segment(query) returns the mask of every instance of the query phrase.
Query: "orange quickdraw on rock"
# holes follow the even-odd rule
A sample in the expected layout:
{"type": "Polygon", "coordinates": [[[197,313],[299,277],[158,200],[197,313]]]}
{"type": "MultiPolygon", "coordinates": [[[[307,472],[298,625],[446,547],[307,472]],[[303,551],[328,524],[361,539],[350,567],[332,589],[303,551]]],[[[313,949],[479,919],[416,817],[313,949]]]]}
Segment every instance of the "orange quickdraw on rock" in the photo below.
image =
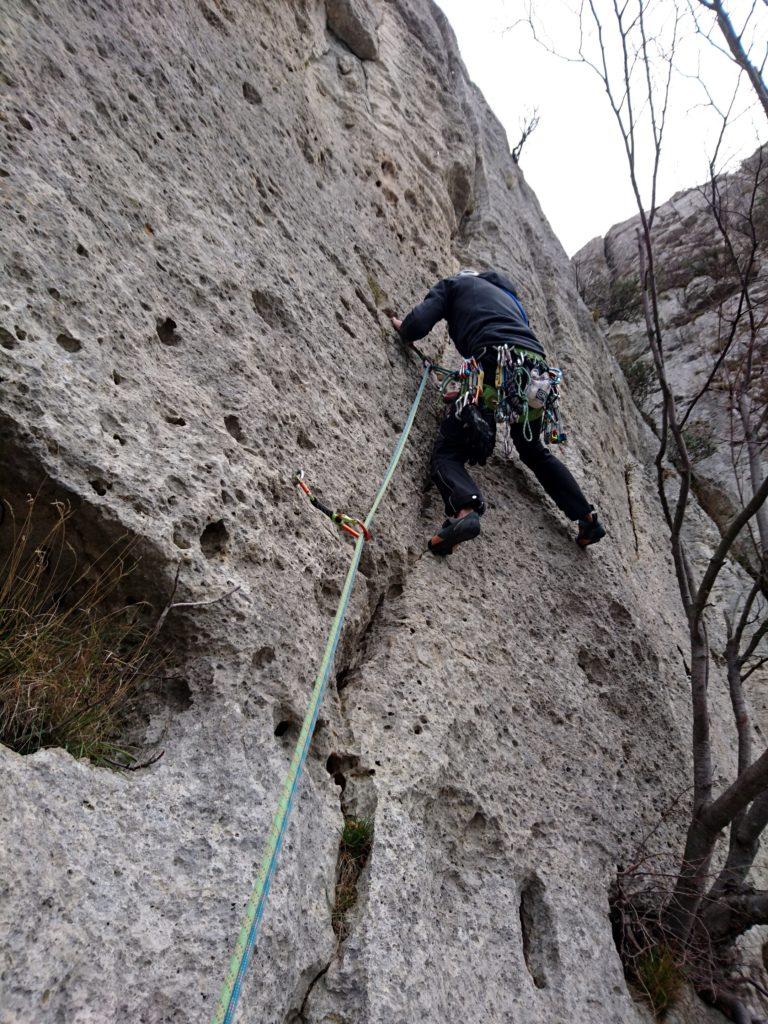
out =
{"type": "Polygon", "coordinates": [[[333,510],[320,501],[305,482],[303,470],[297,470],[294,476],[294,481],[309,499],[311,504],[335,523],[345,532],[356,539],[359,539],[361,531],[367,542],[371,540],[371,533],[361,519],[333,510]]]}

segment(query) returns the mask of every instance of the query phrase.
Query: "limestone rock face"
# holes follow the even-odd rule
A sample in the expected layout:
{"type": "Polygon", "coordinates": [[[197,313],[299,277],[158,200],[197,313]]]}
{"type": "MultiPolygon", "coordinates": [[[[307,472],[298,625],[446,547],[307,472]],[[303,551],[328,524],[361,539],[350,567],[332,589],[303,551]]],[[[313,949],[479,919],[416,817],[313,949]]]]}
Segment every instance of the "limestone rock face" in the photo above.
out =
{"type": "Polygon", "coordinates": [[[326,6],[328,27],[338,38],[348,46],[355,56],[362,60],[375,60],[378,55],[378,44],[375,14],[367,0],[327,0],[326,6]]]}
{"type": "MultiPolygon", "coordinates": [[[[676,395],[692,397],[704,386],[740,308],[741,282],[711,210],[712,190],[709,185],[681,192],[658,209],[653,230],[655,244],[661,317],[670,376],[676,395]]],[[[604,239],[593,239],[573,257],[581,294],[606,331],[611,346],[626,373],[637,402],[652,423],[656,422],[661,400],[652,383],[652,370],[640,300],[636,233],[639,227],[639,216],[612,227],[604,239]]],[[[695,471],[697,496],[721,528],[738,507],[739,495],[731,457],[731,437],[740,438],[740,425],[727,391],[728,372],[721,374],[719,385],[703,397],[692,417],[688,429],[695,471]]],[[[715,194],[721,203],[722,217],[731,232],[732,243],[744,266],[750,210],[757,242],[756,258],[749,270],[751,294],[756,311],[764,310],[768,295],[768,207],[764,198],[768,189],[768,152],[763,146],[734,173],[717,178],[715,194]]],[[[739,480],[746,478],[746,455],[737,468],[739,480]]],[[[764,341],[757,355],[760,363],[768,354],[764,341]]],[[[733,351],[737,351],[742,327],[738,330],[733,351]]]]}
{"type": "MultiPolygon", "coordinates": [[[[615,871],[687,779],[688,697],[677,648],[685,636],[645,454],[644,429],[618,366],[579,296],[568,261],[510,154],[503,130],[467,77],[445,17],[427,0],[320,2],[12,0],[3,7],[4,88],[0,150],[4,259],[0,282],[0,468],[4,497],[18,508],[29,489],[72,502],[83,555],[126,534],[141,557],[131,596],[164,606],[180,563],[179,601],[225,600],[171,612],[163,638],[175,657],[143,696],[136,729],[159,762],[123,775],[50,749],[24,758],[0,747],[0,1021],[4,1024],[167,1024],[207,1019],[219,991],[351,553],[349,543],[296,492],[291,475],[299,466],[330,505],[365,513],[415,391],[420,368],[390,333],[387,312],[404,313],[436,279],[465,265],[498,265],[513,277],[552,360],[566,369],[565,410],[572,442],[562,454],[606,520],[610,538],[588,554],[524,468],[496,456],[477,474],[489,502],[481,539],[441,562],[425,553],[425,541],[443,512],[424,482],[440,404],[431,391],[368,544],[238,1020],[274,1024],[409,1024],[413,1022],[629,1024],[648,1020],[627,991],[607,915],[615,871]],[[342,813],[372,815],[374,843],[340,942],[331,925],[342,813]]],[[[452,358],[441,328],[423,343],[439,359],[452,358]]]]}

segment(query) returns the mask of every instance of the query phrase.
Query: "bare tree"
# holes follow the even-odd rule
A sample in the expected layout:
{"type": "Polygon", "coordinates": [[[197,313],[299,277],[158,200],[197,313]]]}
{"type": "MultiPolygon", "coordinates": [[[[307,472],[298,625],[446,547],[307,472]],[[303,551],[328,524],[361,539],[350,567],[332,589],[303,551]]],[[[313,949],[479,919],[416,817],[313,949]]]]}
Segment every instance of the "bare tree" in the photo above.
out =
{"type": "Polygon", "coordinates": [[[530,113],[524,115],[521,121],[521,134],[517,143],[511,152],[512,159],[516,164],[518,163],[524,146],[527,140],[533,133],[539,125],[540,119],[538,108],[534,107],[530,113]]]}
{"type": "MultiPolygon", "coordinates": [[[[761,103],[767,118],[768,116],[768,88],[763,78],[763,74],[768,58],[768,45],[759,66],[753,63],[748,49],[745,49],[744,40],[745,33],[760,0],[753,0],[749,13],[741,30],[735,30],[732,21],[721,0],[695,0],[699,5],[715,15],[716,23],[727,44],[731,57],[747,75],[761,103]]],[[[768,0],[762,0],[763,6],[768,6],[768,0]]],[[[705,33],[711,42],[711,33],[705,33]]]]}
{"type": "MultiPolygon", "coordinates": [[[[692,706],[692,799],[684,847],[673,884],[666,887],[649,933],[660,950],[678,950],[686,963],[706,961],[711,965],[705,987],[711,1000],[734,1019],[749,1024],[754,1019],[726,968],[736,936],[756,924],[768,923],[768,891],[755,891],[746,884],[768,817],[768,748],[754,757],[744,684],[766,660],[764,641],[768,632],[768,534],[765,530],[768,481],[762,465],[760,437],[765,435],[766,411],[755,402],[757,379],[762,369],[758,357],[766,321],[751,290],[758,245],[756,205],[766,178],[759,169],[746,210],[739,209],[747,245],[736,245],[735,216],[729,213],[712,161],[709,202],[714,220],[740,286],[735,312],[723,333],[722,346],[703,388],[686,400],[678,399],[668,378],[653,229],[657,208],[657,185],[675,72],[675,56],[685,13],[677,3],[648,0],[580,0],[574,12],[578,22],[576,53],[567,57],[591,67],[600,80],[619,130],[638,213],[637,249],[643,316],[661,401],[656,471],[658,493],[667,526],[679,593],[688,624],[688,671],[692,706]],[[729,380],[740,425],[737,444],[746,447],[749,467],[739,506],[702,571],[695,567],[686,544],[685,527],[690,509],[693,473],[686,423],[705,393],[729,380]],[[754,576],[726,618],[725,658],[738,756],[736,776],[721,792],[715,792],[709,696],[713,657],[710,603],[720,575],[743,532],[756,527],[754,576]],[[716,842],[724,829],[730,829],[729,852],[712,882],[716,842]],[[669,472],[672,455],[676,473],[669,472]]],[[[527,20],[539,41],[544,37],[529,5],[527,20]]],[[[701,970],[692,975],[701,989],[701,970]]],[[[705,7],[723,9],[713,1],[705,7]]]]}

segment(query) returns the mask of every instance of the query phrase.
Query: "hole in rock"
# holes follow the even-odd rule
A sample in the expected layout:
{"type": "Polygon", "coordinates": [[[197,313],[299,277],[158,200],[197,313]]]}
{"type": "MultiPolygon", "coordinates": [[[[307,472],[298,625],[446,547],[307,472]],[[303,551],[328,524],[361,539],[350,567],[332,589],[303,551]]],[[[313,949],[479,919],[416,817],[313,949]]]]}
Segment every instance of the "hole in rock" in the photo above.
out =
{"type": "MultiPolygon", "coordinates": [[[[173,542],[180,550],[187,550],[191,548],[192,544],[185,528],[180,525],[175,525],[173,531],[173,542]]],[[[171,504],[170,498],[168,503],[171,504]]]]}
{"type": "Polygon", "coordinates": [[[244,439],[244,434],[238,417],[234,414],[225,416],[224,422],[227,431],[238,443],[242,443],[244,439]]]}
{"type": "Polygon", "coordinates": [[[316,449],[316,444],[303,429],[299,429],[296,439],[298,444],[302,449],[311,451],[316,449]]]}
{"type": "Polygon", "coordinates": [[[342,759],[337,754],[333,753],[328,758],[326,762],[326,769],[328,773],[333,779],[336,785],[340,787],[343,792],[346,787],[347,781],[342,769],[343,763],[342,759]]]}
{"type": "Polygon", "coordinates": [[[292,325],[292,318],[285,306],[281,296],[267,289],[255,287],[251,292],[251,298],[254,311],[271,326],[284,328],[292,325]]]}
{"type": "Polygon", "coordinates": [[[97,494],[103,497],[111,487],[109,483],[100,478],[95,479],[90,481],[90,485],[97,494]]]}
{"type": "Polygon", "coordinates": [[[163,344],[169,346],[175,346],[181,343],[181,339],[177,332],[177,324],[172,318],[166,317],[165,319],[157,321],[156,330],[158,337],[163,344]]]}
{"type": "Polygon", "coordinates": [[[337,691],[343,690],[350,682],[350,676],[353,671],[352,667],[349,667],[342,669],[336,674],[335,679],[337,691]]]}
{"type": "Polygon", "coordinates": [[[286,750],[294,745],[300,733],[301,724],[292,711],[284,706],[274,710],[274,735],[283,741],[283,745],[286,750]]]}
{"type": "Polygon", "coordinates": [[[112,377],[113,381],[116,385],[120,385],[124,382],[125,378],[120,375],[116,370],[112,370],[112,377]]]}
{"type": "Polygon", "coordinates": [[[172,425],[181,426],[183,427],[186,426],[186,420],[182,417],[172,412],[165,416],[166,422],[172,425]]]}
{"type": "Polygon", "coordinates": [[[211,559],[224,554],[225,553],[229,537],[224,521],[221,519],[208,524],[203,531],[200,538],[200,546],[206,558],[211,559]]]}
{"type": "Polygon", "coordinates": [[[274,648],[268,645],[260,648],[253,656],[251,663],[253,668],[258,669],[264,668],[275,661],[276,656],[274,648]]]}
{"type": "Polygon", "coordinates": [[[66,351],[70,353],[74,353],[79,352],[82,348],[82,342],[65,331],[57,335],[56,340],[57,344],[66,351]]]}
{"type": "Polygon", "coordinates": [[[243,83],[242,89],[244,98],[250,105],[258,105],[262,103],[262,98],[258,91],[251,83],[247,81],[243,83]]]}
{"type": "Polygon", "coordinates": [[[534,876],[524,882],[520,892],[519,914],[521,929],[524,961],[535,986],[540,990],[548,987],[548,971],[558,963],[554,924],[550,910],[545,901],[545,887],[540,879],[534,876]]]}
{"type": "Polygon", "coordinates": [[[17,347],[17,339],[10,332],[3,328],[0,328],[0,345],[5,349],[10,350],[17,347]]]}
{"type": "Polygon", "coordinates": [[[79,242],[76,247],[76,253],[82,257],[87,257],[89,254],[88,250],[81,244],[79,242]]]}

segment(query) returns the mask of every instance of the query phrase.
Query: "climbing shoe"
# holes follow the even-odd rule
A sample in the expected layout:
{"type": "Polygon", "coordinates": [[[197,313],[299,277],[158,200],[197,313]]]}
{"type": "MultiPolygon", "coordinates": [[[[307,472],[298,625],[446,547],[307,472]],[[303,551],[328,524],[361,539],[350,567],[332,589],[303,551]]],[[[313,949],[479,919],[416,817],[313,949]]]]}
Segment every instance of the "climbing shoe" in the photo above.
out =
{"type": "Polygon", "coordinates": [[[606,534],[606,530],[600,522],[594,509],[587,518],[578,520],[579,531],[575,542],[581,547],[585,548],[600,541],[606,534]]]}
{"type": "Polygon", "coordinates": [[[480,532],[480,516],[475,510],[461,518],[450,518],[446,519],[440,531],[431,538],[428,544],[429,549],[434,555],[444,556],[450,554],[455,546],[478,536],[480,532]]]}

